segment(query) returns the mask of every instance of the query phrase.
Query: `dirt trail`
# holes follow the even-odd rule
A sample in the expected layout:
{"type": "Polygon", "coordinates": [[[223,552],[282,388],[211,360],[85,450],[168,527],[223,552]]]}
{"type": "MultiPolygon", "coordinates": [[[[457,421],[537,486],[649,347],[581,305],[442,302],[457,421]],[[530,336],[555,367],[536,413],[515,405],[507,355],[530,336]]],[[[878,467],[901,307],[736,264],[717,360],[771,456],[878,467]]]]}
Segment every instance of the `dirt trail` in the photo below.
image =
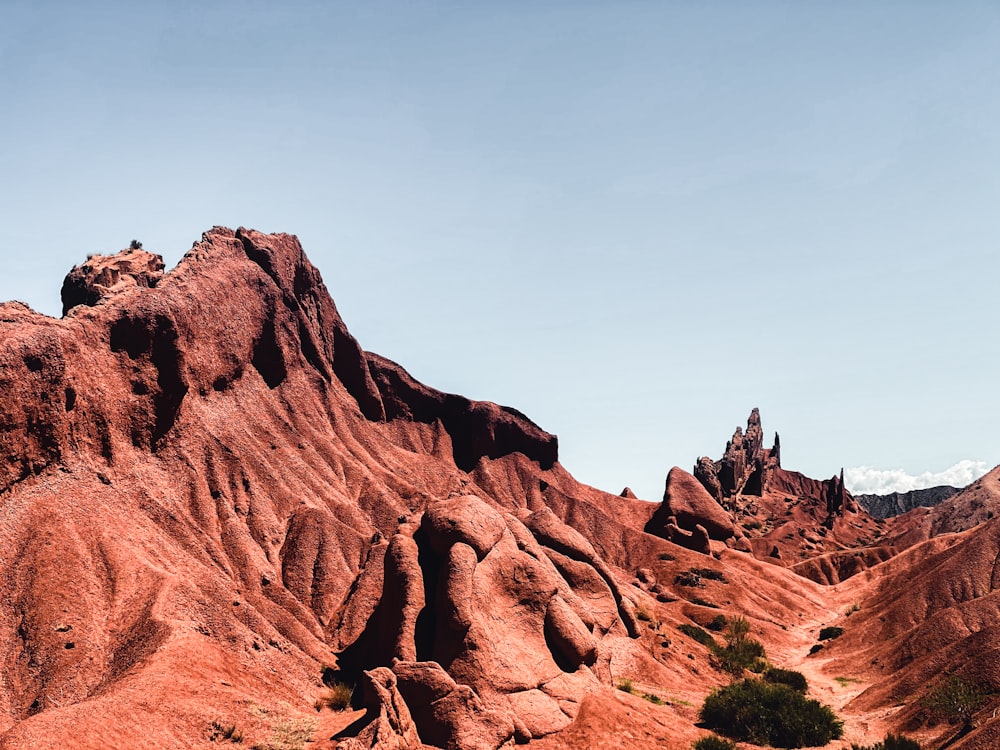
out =
{"type": "Polygon", "coordinates": [[[824,648],[810,656],[810,649],[819,642],[818,633],[824,627],[835,625],[844,627],[851,608],[859,599],[858,587],[850,582],[829,588],[826,607],[807,614],[789,633],[789,645],[793,648],[787,656],[786,666],[803,674],[807,679],[810,697],[830,706],[844,722],[844,734],[842,738],[828,744],[827,748],[849,748],[852,743],[871,744],[882,739],[890,728],[889,719],[897,709],[889,708],[873,713],[854,713],[847,706],[870,686],[863,674],[840,673],[832,675],[826,668],[833,659],[823,655],[830,646],[831,641],[823,642],[824,648]]]}

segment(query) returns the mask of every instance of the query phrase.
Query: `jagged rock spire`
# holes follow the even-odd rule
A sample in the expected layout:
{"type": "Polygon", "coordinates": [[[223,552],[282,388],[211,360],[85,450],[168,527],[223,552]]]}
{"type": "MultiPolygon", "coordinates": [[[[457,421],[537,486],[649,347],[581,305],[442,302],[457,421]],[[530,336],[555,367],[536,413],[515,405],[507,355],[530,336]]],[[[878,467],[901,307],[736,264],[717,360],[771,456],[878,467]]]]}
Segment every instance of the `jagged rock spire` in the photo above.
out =
{"type": "Polygon", "coordinates": [[[780,466],[780,444],[776,433],[774,447],[769,450],[763,447],[763,431],[759,409],[754,407],[749,416],[745,433],[738,425],[731,440],[727,442],[726,450],[721,460],[715,463],[708,457],[701,457],[694,468],[694,474],[713,497],[720,501],[738,494],[760,495],[766,490],[770,473],[780,466]]]}

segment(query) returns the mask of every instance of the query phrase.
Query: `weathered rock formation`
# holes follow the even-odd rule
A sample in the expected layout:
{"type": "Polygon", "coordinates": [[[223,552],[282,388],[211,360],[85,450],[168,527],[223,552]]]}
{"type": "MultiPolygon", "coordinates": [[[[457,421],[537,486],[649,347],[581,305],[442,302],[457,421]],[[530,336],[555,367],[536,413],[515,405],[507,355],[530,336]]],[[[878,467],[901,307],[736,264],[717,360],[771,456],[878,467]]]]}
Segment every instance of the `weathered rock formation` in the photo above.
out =
{"type": "Polygon", "coordinates": [[[748,418],[746,432],[737,427],[732,439],[728,441],[722,458],[717,463],[706,457],[699,458],[693,473],[712,496],[721,501],[738,494],[754,495],[758,496],[764,493],[768,487],[771,475],[775,469],[780,468],[780,439],[776,433],[772,449],[763,448],[763,432],[758,408],[754,408],[748,418]]]}
{"type": "MultiPolygon", "coordinates": [[[[757,558],[789,566],[801,574],[829,584],[865,568],[858,560],[882,560],[894,553],[885,550],[841,560],[838,556],[843,549],[877,542],[883,533],[872,518],[860,510],[843,483],[843,471],[827,480],[816,480],[780,467],[780,439],[776,433],[772,449],[765,449],[759,411],[755,407],[750,414],[745,432],[738,427],[719,462],[703,456],[697,460],[693,475],[702,493],[693,493],[685,481],[685,492],[674,491],[678,498],[665,501],[646,530],[690,547],[694,539],[679,534],[670,527],[669,520],[681,530],[693,532],[695,523],[702,525],[712,539],[725,540],[729,548],[752,551],[757,558]],[[723,532],[721,519],[724,515],[732,532],[723,532]],[[826,557],[822,564],[808,565],[805,561],[826,557]]],[[[675,468],[670,472],[679,488],[681,477],[692,477],[675,468]]],[[[672,482],[668,479],[668,496],[672,482]]]]}
{"type": "Polygon", "coordinates": [[[663,500],[645,527],[645,531],[705,554],[710,552],[709,539],[725,541],[736,535],[732,517],[706,490],[693,476],[674,466],[668,473],[663,500]]]}
{"type": "MultiPolygon", "coordinates": [[[[448,747],[484,747],[555,732],[569,723],[586,693],[612,689],[612,660],[638,649],[634,593],[623,590],[618,573],[666,542],[642,534],[648,504],[579,485],[558,463],[557,440],[516,410],[439,392],[418,383],[399,365],[363,350],[344,325],[321,279],[294,237],[216,227],[167,274],[159,257],[138,248],[91,258],[65,279],[63,319],[40,316],[21,303],[0,304],[0,654],[6,669],[0,692],[0,747],[196,746],[207,730],[206,707],[311,703],[324,664],[335,666],[370,712],[345,741],[408,747],[418,738],[448,736],[448,747]],[[599,551],[566,520],[612,539],[599,551]],[[433,711],[413,701],[432,694],[433,711]],[[138,695],[154,714],[135,709],[138,695]]],[[[244,717],[263,738],[272,718],[244,717]]]]}
{"type": "Polygon", "coordinates": [[[112,256],[95,255],[88,258],[87,262],[75,267],[65,278],[61,292],[64,315],[75,306],[82,305],[94,306],[102,299],[131,286],[146,288],[154,288],[163,275],[164,269],[163,257],[142,250],[141,246],[130,248],[112,256]]]}
{"type": "MultiPolygon", "coordinates": [[[[461,716],[460,721],[507,728],[489,732],[495,748],[515,735],[515,726],[524,740],[555,732],[571,723],[584,696],[610,680],[607,654],[601,659],[604,643],[638,636],[638,627],[608,566],[587,541],[546,509],[517,516],[505,514],[473,495],[437,499],[428,505],[419,522],[406,520],[385,548],[383,571],[362,573],[381,576],[383,593],[363,629],[346,646],[338,662],[347,674],[388,665],[402,680],[399,687],[409,706],[422,706],[441,699],[459,683],[468,696],[448,710],[453,717],[461,709],[476,715],[461,716]],[[434,687],[447,681],[449,691],[434,687]]],[[[421,739],[454,737],[453,727],[439,715],[411,709],[421,739]]],[[[471,748],[488,747],[480,740],[473,744],[452,741],[455,747],[471,748]]],[[[347,606],[369,607],[369,601],[359,598],[347,606]]]]}

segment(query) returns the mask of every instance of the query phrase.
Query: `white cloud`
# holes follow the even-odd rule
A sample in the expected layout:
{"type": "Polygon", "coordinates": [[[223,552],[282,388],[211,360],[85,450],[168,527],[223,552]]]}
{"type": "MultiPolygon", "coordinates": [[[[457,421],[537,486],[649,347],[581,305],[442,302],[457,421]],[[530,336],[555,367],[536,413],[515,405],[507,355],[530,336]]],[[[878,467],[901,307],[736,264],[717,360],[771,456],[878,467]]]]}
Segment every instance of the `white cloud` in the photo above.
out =
{"type": "Polygon", "coordinates": [[[887,494],[893,492],[903,492],[942,485],[948,485],[963,488],[985,474],[991,467],[985,462],[965,459],[940,472],[925,472],[916,475],[910,474],[901,469],[878,469],[868,466],[853,467],[844,469],[844,482],[851,494],[887,494]]]}

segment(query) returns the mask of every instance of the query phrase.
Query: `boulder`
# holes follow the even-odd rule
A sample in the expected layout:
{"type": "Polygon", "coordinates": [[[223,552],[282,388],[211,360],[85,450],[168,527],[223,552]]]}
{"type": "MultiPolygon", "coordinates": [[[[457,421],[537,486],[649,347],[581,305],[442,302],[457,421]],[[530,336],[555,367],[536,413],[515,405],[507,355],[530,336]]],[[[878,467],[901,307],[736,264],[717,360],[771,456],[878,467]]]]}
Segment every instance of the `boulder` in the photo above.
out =
{"type": "Polygon", "coordinates": [[[161,256],[142,250],[141,246],[127,249],[115,255],[93,255],[84,263],[74,267],[64,279],[61,292],[64,316],[73,308],[80,305],[93,306],[108,296],[132,288],[153,288],[163,276],[165,266],[161,256]]]}
{"type": "Polygon", "coordinates": [[[449,750],[491,750],[510,745],[515,735],[515,721],[509,711],[488,709],[472,688],[456,683],[440,665],[434,662],[397,662],[392,668],[398,680],[399,691],[408,705],[412,707],[412,715],[420,737],[424,743],[449,750]]]}
{"type": "Polygon", "coordinates": [[[356,735],[342,740],[336,746],[338,750],[418,750],[423,746],[406,704],[397,688],[396,674],[383,666],[363,673],[361,682],[364,706],[366,710],[366,715],[347,730],[352,730],[359,724],[363,726],[356,735]]]}
{"type": "Polygon", "coordinates": [[[491,551],[507,528],[503,518],[498,511],[473,495],[445,498],[433,501],[427,508],[420,526],[437,554],[445,554],[452,545],[458,542],[464,543],[471,547],[480,561],[491,551]]]}
{"type": "Polygon", "coordinates": [[[671,516],[676,518],[676,526],[692,532],[696,526],[703,526],[710,538],[723,541],[735,535],[736,531],[731,516],[727,512],[692,475],[677,467],[673,467],[667,477],[663,502],[647,523],[645,531],[662,537],[671,516]]]}

